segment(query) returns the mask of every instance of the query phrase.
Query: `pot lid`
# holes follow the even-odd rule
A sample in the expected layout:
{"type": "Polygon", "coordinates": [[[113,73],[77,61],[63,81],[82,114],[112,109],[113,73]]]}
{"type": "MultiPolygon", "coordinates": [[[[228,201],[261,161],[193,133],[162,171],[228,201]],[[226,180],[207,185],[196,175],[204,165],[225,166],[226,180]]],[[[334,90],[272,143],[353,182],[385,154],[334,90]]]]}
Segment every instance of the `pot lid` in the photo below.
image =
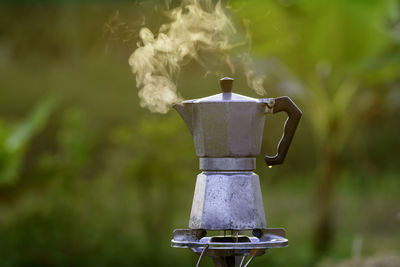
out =
{"type": "Polygon", "coordinates": [[[190,100],[183,101],[183,103],[207,103],[228,102],[245,102],[258,103],[261,101],[258,99],[249,97],[234,93],[232,93],[232,87],[234,79],[227,77],[223,77],[225,78],[220,79],[220,86],[223,93],[218,94],[202,98],[190,100]]]}

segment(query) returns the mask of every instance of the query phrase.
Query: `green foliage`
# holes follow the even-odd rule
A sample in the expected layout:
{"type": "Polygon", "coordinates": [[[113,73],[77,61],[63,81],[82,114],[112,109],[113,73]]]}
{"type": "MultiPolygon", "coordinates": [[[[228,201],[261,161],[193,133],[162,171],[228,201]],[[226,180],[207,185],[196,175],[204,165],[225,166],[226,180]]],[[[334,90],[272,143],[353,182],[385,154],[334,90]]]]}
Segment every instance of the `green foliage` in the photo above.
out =
{"type": "MultiPolygon", "coordinates": [[[[271,73],[280,76],[281,82],[287,79],[297,81],[297,93],[299,100],[303,102],[306,114],[305,119],[309,119],[313,128],[318,141],[323,145],[327,142],[338,141],[333,146],[337,149],[343,146],[351,131],[350,127],[356,127],[359,113],[375,104],[365,101],[368,94],[374,93],[378,89],[370,84],[372,74],[380,84],[380,93],[385,96],[387,89],[382,87],[382,83],[388,83],[396,79],[395,73],[400,71],[400,61],[388,61],[384,64],[376,63],[386,59],[385,54],[396,45],[391,29],[388,25],[390,12],[396,5],[394,1],[288,1],[288,5],[281,5],[276,1],[254,1],[250,2],[234,2],[241,7],[239,14],[245,17],[254,17],[251,21],[250,30],[255,38],[259,38],[254,41],[254,49],[257,55],[272,55],[282,61],[291,70],[290,74],[271,73]],[[333,139],[329,134],[333,131],[341,131],[338,137],[333,139]],[[383,78],[382,72],[390,74],[383,78]]],[[[400,53],[395,53],[390,57],[399,57],[400,53]]]]}
{"type": "Polygon", "coordinates": [[[30,115],[21,122],[13,126],[4,124],[4,122],[0,123],[0,186],[10,185],[16,182],[21,168],[22,161],[28,147],[29,143],[33,136],[39,132],[45,125],[51,113],[54,103],[54,99],[49,98],[40,102],[34,109],[30,115]]]}
{"type": "MultiPolygon", "coordinates": [[[[195,171],[190,168],[175,168],[176,164],[187,165],[196,165],[197,161],[195,157],[186,157],[192,153],[192,143],[180,141],[191,138],[183,122],[174,116],[143,119],[135,125],[122,126],[115,129],[110,134],[112,146],[107,152],[104,163],[96,166],[102,170],[96,179],[77,179],[88,174],[76,171],[82,162],[80,158],[87,152],[91,142],[89,138],[83,137],[91,134],[85,129],[82,111],[75,109],[68,110],[58,135],[59,152],[52,157],[53,161],[46,160],[46,171],[52,169],[53,178],[45,186],[45,193],[40,195],[35,187],[16,203],[19,208],[15,210],[3,207],[4,218],[0,223],[0,231],[4,232],[3,241],[0,245],[0,257],[5,259],[4,266],[31,264],[50,266],[66,265],[71,266],[103,266],[117,265],[128,266],[134,262],[140,262],[140,266],[154,266],[169,262],[179,266],[184,266],[185,260],[180,265],[175,262],[182,256],[178,253],[170,255],[169,240],[172,229],[177,224],[182,224],[182,216],[177,220],[175,214],[170,211],[172,206],[177,210],[187,211],[193,192],[185,192],[185,185],[193,186],[192,179],[186,179],[195,175],[195,171]],[[174,151],[162,149],[170,145],[174,147],[174,151]],[[149,253],[158,253],[160,257],[151,257],[149,253]],[[81,154],[77,159],[75,152],[81,154]],[[51,251],[49,255],[44,251],[51,251]]],[[[187,252],[187,260],[193,260],[187,252]]]]}
{"type": "MultiPolygon", "coordinates": [[[[120,1],[113,3],[28,3],[0,5],[0,266],[187,266],[195,264],[196,257],[191,251],[169,248],[173,228],[187,228],[198,165],[190,133],[177,113],[173,111],[166,115],[151,114],[140,107],[127,59],[136,46],[138,31],[144,24],[153,30],[165,22],[161,9],[166,3],[162,1],[120,1]],[[57,96],[57,110],[53,99],[43,99],[44,94],[57,96]]],[[[399,14],[397,1],[326,0],[267,0],[237,1],[230,2],[234,16],[239,19],[246,19],[252,35],[252,50],[257,68],[267,75],[266,86],[269,97],[289,95],[303,111],[303,117],[284,165],[266,169],[260,155],[257,170],[260,176],[268,227],[286,227],[290,244],[289,248],[269,250],[265,256],[255,259],[251,266],[314,266],[325,262],[334,264],[358,256],[353,247],[355,241],[362,239],[361,258],[400,251],[400,234],[398,224],[400,140],[398,136],[400,50],[398,32],[399,14]],[[329,162],[327,155],[335,155],[337,169],[332,187],[336,193],[332,222],[337,226],[330,251],[318,263],[312,251],[312,235],[315,230],[316,210],[322,202],[315,199],[316,173],[320,175],[329,162]]],[[[183,70],[177,84],[185,98],[196,98],[214,94],[219,90],[215,76],[205,76],[202,68],[189,63],[183,70]]],[[[267,116],[262,152],[271,154],[282,132],[281,126],[285,116],[267,116]]],[[[255,96],[246,86],[242,73],[234,73],[236,93],[255,96]]],[[[212,262],[206,259],[201,266],[212,266],[212,262]]]]}

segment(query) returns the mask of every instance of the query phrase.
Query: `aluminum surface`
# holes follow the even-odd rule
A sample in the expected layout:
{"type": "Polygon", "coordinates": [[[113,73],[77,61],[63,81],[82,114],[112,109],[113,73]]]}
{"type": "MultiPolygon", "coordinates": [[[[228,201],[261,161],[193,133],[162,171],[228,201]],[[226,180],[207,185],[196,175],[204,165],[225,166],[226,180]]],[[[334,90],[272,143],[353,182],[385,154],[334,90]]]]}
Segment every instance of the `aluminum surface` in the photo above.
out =
{"type": "Polygon", "coordinates": [[[218,171],[241,170],[245,170],[250,171],[255,170],[256,166],[256,158],[200,158],[200,170],[218,171]]]}
{"type": "Polygon", "coordinates": [[[185,122],[192,134],[195,146],[196,154],[199,157],[256,157],[260,152],[264,127],[265,118],[265,114],[269,112],[269,105],[272,99],[258,99],[252,98],[238,94],[227,92],[204,98],[185,101],[174,106],[185,122]]]}
{"type": "Polygon", "coordinates": [[[234,230],[249,230],[262,228],[266,228],[266,223],[263,204],[258,175],[253,172],[242,171],[230,172],[217,172],[207,171],[199,174],[197,178],[191,213],[189,224],[189,228],[194,229],[219,230],[231,229],[234,230]]]}

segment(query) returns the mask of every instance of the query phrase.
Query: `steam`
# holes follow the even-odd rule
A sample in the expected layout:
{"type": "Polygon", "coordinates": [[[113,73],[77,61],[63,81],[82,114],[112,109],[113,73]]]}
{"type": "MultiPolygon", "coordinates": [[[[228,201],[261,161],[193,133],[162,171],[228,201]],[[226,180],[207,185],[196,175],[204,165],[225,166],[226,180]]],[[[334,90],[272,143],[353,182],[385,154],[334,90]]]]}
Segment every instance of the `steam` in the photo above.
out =
{"type": "MultiPolygon", "coordinates": [[[[171,22],[160,27],[157,37],[147,28],[141,28],[139,35],[141,41],[129,59],[129,64],[136,77],[136,81],[139,91],[140,105],[147,108],[153,112],[166,113],[172,105],[183,100],[178,91],[174,81],[177,77],[181,67],[192,60],[202,63],[200,52],[204,51],[224,55],[225,62],[233,73],[234,69],[231,58],[228,54],[232,49],[233,45],[230,41],[232,35],[236,33],[236,30],[219,2],[215,4],[207,0],[193,0],[184,0],[181,6],[166,12],[171,22]]],[[[250,57],[243,58],[243,65],[249,86],[261,95],[265,93],[263,86],[264,77],[256,74],[252,70],[250,57]]]]}
{"type": "Polygon", "coordinates": [[[249,87],[253,89],[256,93],[260,95],[264,95],[265,94],[265,90],[263,86],[264,81],[266,76],[258,74],[254,71],[253,64],[253,62],[249,54],[250,53],[246,53],[242,55],[241,54],[241,59],[246,77],[247,83],[249,87]]]}

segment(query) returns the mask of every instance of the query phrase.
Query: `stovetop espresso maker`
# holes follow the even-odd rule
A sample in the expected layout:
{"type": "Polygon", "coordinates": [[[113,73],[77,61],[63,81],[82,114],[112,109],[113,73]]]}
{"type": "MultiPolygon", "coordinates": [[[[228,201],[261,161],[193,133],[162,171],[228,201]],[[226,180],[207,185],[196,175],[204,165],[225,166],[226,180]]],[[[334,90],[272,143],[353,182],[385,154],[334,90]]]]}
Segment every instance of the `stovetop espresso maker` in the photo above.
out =
{"type": "Polygon", "coordinates": [[[256,158],[260,153],[264,129],[265,115],[269,113],[273,114],[284,111],[289,115],[284,127],[284,134],[278,145],[278,153],[274,156],[266,156],[265,161],[268,166],[281,164],[284,160],[302,114],[300,110],[287,96],[275,98],[257,99],[238,94],[232,93],[233,78],[220,78],[222,93],[204,98],[184,101],[174,106],[188,127],[193,137],[196,153],[200,160],[200,173],[197,178],[188,230],[175,230],[172,242],[172,247],[183,247],[190,248],[196,253],[200,254],[198,265],[204,255],[212,257],[216,266],[242,266],[246,255],[251,257],[247,264],[256,256],[263,255],[268,248],[287,246],[288,242],[283,229],[267,229],[259,180],[259,176],[253,172],[256,166],[256,158]],[[218,236],[207,237],[207,231],[219,230],[222,234],[218,236]],[[250,230],[254,236],[241,235],[250,230]]]}

